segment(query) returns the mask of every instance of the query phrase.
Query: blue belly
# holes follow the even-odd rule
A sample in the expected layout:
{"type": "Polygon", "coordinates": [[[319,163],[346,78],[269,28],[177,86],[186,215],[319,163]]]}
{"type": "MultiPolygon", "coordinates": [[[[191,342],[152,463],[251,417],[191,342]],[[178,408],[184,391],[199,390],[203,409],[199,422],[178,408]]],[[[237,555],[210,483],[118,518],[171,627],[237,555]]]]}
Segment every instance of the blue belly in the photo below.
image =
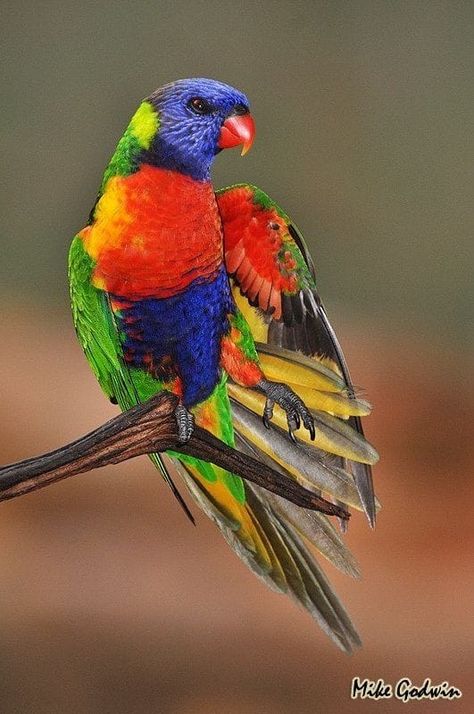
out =
{"type": "Polygon", "coordinates": [[[124,356],[129,365],[146,370],[158,379],[165,382],[180,377],[183,388],[183,402],[188,408],[203,401],[210,395],[220,379],[220,359],[221,339],[229,330],[229,314],[235,309],[226,272],[222,267],[216,278],[212,282],[195,281],[181,294],[165,299],[148,298],[133,302],[131,306],[120,310],[117,316],[120,330],[122,334],[124,356]]]}

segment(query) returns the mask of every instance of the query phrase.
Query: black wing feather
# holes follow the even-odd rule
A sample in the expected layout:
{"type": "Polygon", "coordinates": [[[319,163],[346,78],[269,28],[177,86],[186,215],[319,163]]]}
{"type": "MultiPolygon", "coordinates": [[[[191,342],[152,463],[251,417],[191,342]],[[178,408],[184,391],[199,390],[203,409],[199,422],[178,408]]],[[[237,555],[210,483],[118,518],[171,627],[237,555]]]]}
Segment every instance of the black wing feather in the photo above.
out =
{"type": "MultiPolygon", "coordinates": [[[[317,291],[309,288],[293,296],[283,295],[282,302],[282,321],[271,320],[268,333],[268,343],[291,349],[297,349],[307,356],[319,355],[331,359],[339,368],[350,394],[354,396],[354,388],[344,355],[317,291]]],[[[371,465],[344,460],[346,466],[352,471],[360,497],[371,526],[375,526],[376,512],[371,465]]],[[[316,276],[313,261],[301,235],[294,225],[290,223],[288,229],[291,236],[297,245],[314,280],[316,276]]],[[[352,415],[349,419],[349,424],[363,437],[364,433],[360,418],[352,415]]]]}

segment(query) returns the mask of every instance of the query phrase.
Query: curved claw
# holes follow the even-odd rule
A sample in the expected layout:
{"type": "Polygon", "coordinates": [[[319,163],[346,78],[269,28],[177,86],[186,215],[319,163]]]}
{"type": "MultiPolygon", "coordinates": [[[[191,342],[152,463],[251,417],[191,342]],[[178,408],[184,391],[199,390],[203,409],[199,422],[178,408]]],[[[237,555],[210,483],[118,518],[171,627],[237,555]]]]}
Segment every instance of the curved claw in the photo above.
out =
{"type": "Polygon", "coordinates": [[[296,412],[294,412],[287,414],[288,433],[291,439],[294,443],[298,443],[297,442],[294,432],[299,428],[301,422],[299,416],[296,412]]]}
{"type": "Polygon", "coordinates": [[[273,407],[276,402],[287,414],[288,428],[289,435],[292,441],[296,444],[296,438],[293,432],[301,427],[301,421],[309,432],[311,440],[314,441],[315,437],[315,432],[314,421],[311,413],[299,396],[289,387],[285,384],[262,379],[256,386],[266,395],[266,401],[262,418],[266,428],[270,428],[270,424],[273,414],[273,407]]]}
{"type": "Polygon", "coordinates": [[[297,440],[295,436],[294,432],[290,427],[289,430],[289,435],[292,441],[296,444],[297,442],[297,440]]]}
{"type": "Polygon", "coordinates": [[[264,410],[262,418],[264,425],[267,429],[270,429],[270,422],[273,416],[273,411],[274,403],[271,399],[267,398],[265,404],[264,410]]]}

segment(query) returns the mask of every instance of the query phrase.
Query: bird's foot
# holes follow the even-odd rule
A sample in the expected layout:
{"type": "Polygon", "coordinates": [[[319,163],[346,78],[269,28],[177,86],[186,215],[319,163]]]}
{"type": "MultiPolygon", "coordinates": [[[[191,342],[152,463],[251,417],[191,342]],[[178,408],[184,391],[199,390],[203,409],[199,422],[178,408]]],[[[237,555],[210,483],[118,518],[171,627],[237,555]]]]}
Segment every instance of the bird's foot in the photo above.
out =
{"type": "Polygon", "coordinates": [[[175,416],[178,428],[178,439],[179,443],[187,443],[191,437],[194,429],[194,416],[180,403],[175,410],[175,416]]]}
{"type": "Polygon", "coordinates": [[[285,384],[263,379],[255,386],[266,395],[266,401],[262,418],[266,428],[270,428],[270,422],[273,416],[273,408],[275,403],[279,405],[286,413],[289,433],[291,439],[296,443],[295,430],[299,429],[301,421],[310,434],[311,440],[315,440],[315,432],[314,421],[311,413],[299,396],[289,387],[285,384]]]}

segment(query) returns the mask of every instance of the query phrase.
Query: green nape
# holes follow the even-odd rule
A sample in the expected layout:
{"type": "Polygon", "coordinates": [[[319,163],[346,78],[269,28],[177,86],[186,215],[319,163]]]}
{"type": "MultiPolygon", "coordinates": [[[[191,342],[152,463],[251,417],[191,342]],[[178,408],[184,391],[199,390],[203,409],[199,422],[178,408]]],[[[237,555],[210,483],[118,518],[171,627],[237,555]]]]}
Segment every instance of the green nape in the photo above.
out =
{"type": "Polygon", "coordinates": [[[144,101],[139,106],[120,140],[104,174],[100,191],[102,193],[108,180],[114,176],[127,176],[138,169],[138,158],[141,151],[149,148],[152,140],[159,128],[159,116],[154,107],[149,102],[144,101]]]}

